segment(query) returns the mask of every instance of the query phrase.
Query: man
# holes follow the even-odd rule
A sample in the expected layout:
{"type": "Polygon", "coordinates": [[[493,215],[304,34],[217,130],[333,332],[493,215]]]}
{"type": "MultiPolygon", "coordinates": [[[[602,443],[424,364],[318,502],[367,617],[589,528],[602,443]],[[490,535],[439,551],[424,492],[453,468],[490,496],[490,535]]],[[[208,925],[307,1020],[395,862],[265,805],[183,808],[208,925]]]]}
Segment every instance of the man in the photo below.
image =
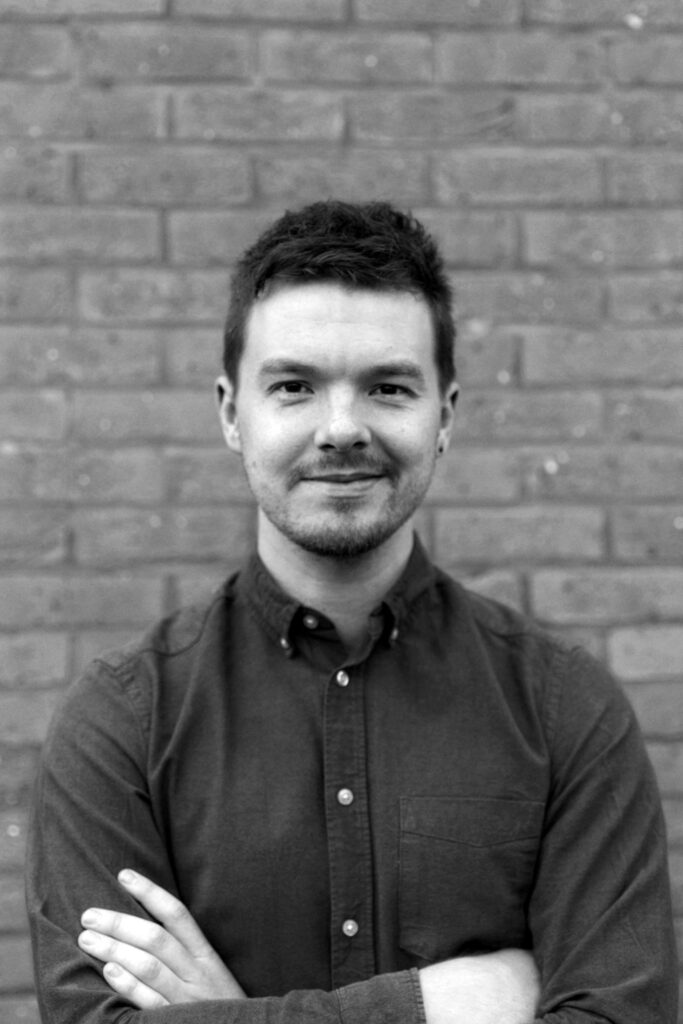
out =
{"type": "Polygon", "coordinates": [[[50,730],[38,783],[29,854],[28,895],[42,1014],[50,1024],[65,1022],[353,1024],[528,1024],[534,1017],[553,1023],[674,1024],[676,981],[664,833],[656,787],[631,710],[601,667],[580,650],[566,649],[508,609],[469,593],[430,564],[410,523],[450,437],[456,394],[450,292],[439,253],[418,222],[386,205],[327,202],[284,216],[245,253],[235,272],[225,338],[225,372],[218,382],[220,419],[227,446],[239,454],[258,505],[258,551],[209,603],[176,614],[123,651],[99,659],[72,690],[50,730]]]}

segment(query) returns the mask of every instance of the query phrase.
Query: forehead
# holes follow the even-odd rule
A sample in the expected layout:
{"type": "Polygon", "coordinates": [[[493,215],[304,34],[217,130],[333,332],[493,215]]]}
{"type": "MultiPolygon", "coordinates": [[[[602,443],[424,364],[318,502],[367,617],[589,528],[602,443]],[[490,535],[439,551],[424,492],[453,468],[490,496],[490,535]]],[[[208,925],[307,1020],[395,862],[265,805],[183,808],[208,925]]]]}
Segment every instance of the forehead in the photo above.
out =
{"type": "Polygon", "coordinates": [[[322,359],[333,348],[351,352],[364,349],[383,350],[383,355],[400,352],[421,360],[434,361],[434,333],[430,310],[425,299],[406,291],[377,291],[349,289],[332,282],[317,282],[308,284],[282,284],[253,305],[246,326],[244,359],[258,361],[263,356],[271,356],[273,348],[308,348],[322,359]]]}

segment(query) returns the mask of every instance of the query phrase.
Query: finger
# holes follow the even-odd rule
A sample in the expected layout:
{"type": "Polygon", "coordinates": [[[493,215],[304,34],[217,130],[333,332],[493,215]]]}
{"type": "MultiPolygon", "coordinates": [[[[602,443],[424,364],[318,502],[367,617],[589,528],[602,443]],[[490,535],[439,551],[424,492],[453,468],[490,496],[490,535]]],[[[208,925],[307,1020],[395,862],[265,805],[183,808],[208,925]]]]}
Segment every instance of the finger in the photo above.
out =
{"type": "Polygon", "coordinates": [[[132,1003],[139,1009],[157,1009],[170,1004],[162,995],[146,985],[124,968],[115,963],[106,963],[103,972],[105,980],[114,991],[132,1003]]]}
{"type": "Polygon", "coordinates": [[[165,1001],[172,999],[179,980],[162,962],[152,955],[138,948],[92,931],[86,930],[79,935],[78,942],[81,949],[102,962],[110,964],[109,973],[118,977],[115,967],[120,968],[143,986],[163,997],[165,1001]]]}
{"type": "Polygon", "coordinates": [[[181,945],[195,958],[207,957],[213,950],[189,912],[182,902],[170,893],[147,878],[129,869],[123,869],[118,877],[120,883],[181,945]]]}
{"type": "Polygon", "coordinates": [[[142,918],[100,908],[90,908],[81,916],[81,924],[88,930],[82,934],[93,944],[97,935],[102,940],[97,943],[97,948],[106,952],[100,959],[106,959],[107,941],[116,940],[143,953],[151,955],[177,975],[182,976],[186,970],[190,956],[181,944],[161,925],[142,918]]]}

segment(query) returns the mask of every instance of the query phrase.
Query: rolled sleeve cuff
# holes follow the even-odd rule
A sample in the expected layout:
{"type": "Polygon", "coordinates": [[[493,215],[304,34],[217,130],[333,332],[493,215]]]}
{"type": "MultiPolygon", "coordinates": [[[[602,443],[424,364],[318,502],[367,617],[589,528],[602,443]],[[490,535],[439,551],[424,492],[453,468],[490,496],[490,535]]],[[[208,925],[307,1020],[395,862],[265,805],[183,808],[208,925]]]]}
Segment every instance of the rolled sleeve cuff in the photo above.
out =
{"type": "Polygon", "coordinates": [[[340,1004],[340,1018],[343,1024],[426,1024],[426,1020],[418,970],[413,968],[407,971],[379,975],[369,980],[349,985],[336,991],[340,1004]]]}

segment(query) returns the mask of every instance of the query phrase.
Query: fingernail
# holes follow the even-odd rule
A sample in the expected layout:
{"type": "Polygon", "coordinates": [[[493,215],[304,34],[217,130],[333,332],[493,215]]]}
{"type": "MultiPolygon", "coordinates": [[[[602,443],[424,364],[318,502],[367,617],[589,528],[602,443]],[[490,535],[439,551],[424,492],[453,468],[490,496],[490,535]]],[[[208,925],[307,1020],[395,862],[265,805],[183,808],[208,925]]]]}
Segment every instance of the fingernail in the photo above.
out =
{"type": "Polygon", "coordinates": [[[81,933],[79,937],[79,944],[85,946],[90,947],[94,945],[96,940],[94,934],[90,932],[86,931],[81,933]]]}
{"type": "Polygon", "coordinates": [[[121,883],[125,885],[129,885],[134,883],[136,879],[136,874],[132,870],[128,869],[124,869],[119,873],[118,878],[121,883]]]}
{"type": "Polygon", "coordinates": [[[93,909],[90,909],[84,912],[81,918],[81,923],[86,927],[92,926],[96,924],[98,920],[98,916],[97,911],[93,909]]]}

